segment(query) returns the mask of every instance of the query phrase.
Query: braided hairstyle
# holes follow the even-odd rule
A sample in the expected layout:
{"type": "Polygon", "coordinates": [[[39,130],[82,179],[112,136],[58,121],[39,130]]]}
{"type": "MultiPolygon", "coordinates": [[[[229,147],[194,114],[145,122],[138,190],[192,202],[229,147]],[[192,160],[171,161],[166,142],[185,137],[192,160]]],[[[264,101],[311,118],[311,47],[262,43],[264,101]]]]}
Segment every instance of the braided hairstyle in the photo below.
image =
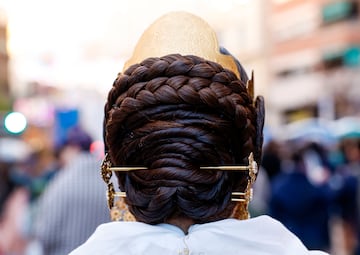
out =
{"type": "Polygon", "coordinates": [[[220,165],[246,165],[250,152],[255,152],[255,159],[259,159],[261,150],[257,144],[257,112],[252,99],[247,92],[245,81],[239,80],[234,73],[213,62],[192,55],[184,56],[177,54],[171,54],[158,58],[149,58],[138,64],[130,66],[123,74],[119,74],[112,87],[105,106],[104,135],[106,149],[114,166],[144,166],[149,169],[121,173],[117,172],[120,189],[127,194],[126,200],[130,211],[138,221],[153,224],[162,223],[174,215],[181,215],[193,219],[195,223],[202,223],[226,218],[230,216],[235,205],[231,200],[231,191],[244,191],[247,183],[247,174],[239,172],[208,170],[200,170],[199,166],[220,165]]]}

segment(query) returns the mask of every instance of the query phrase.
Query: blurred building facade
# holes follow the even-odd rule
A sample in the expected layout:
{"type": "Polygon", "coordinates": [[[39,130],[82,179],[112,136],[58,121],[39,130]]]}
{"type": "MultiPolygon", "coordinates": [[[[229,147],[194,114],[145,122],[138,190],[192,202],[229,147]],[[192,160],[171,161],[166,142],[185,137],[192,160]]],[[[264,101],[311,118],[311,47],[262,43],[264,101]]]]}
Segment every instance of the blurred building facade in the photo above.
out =
{"type": "Polygon", "coordinates": [[[7,50],[7,23],[6,16],[4,11],[0,9],[0,112],[6,110],[9,106],[9,79],[8,68],[9,58],[7,50]]]}
{"type": "Polygon", "coordinates": [[[6,132],[2,127],[4,126],[4,120],[3,118],[6,112],[10,107],[11,101],[10,103],[9,84],[9,75],[8,71],[9,59],[7,48],[7,21],[6,16],[4,11],[0,8],[0,136],[5,136],[6,132]]]}
{"type": "Polygon", "coordinates": [[[268,95],[267,95],[271,118],[273,123],[286,123],[306,117],[318,117],[331,120],[348,115],[358,115],[360,91],[360,0],[273,0],[270,9],[270,23],[269,32],[271,36],[270,65],[271,81],[268,95]]]}
{"type": "MultiPolygon", "coordinates": [[[[99,21],[97,27],[106,28],[103,36],[96,37],[99,33],[95,33],[91,28],[91,40],[82,39],[80,34],[70,38],[74,40],[69,47],[65,31],[72,30],[67,25],[71,20],[63,24],[50,19],[48,23],[60,26],[64,36],[60,39],[57,31],[52,28],[48,31],[43,23],[37,26],[42,33],[34,33],[39,36],[31,38],[32,42],[29,47],[19,47],[20,43],[16,44],[16,39],[21,42],[19,34],[11,33],[10,47],[11,53],[10,73],[11,93],[14,97],[14,110],[24,113],[30,124],[52,126],[53,118],[50,112],[59,106],[72,109],[77,108],[82,115],[81,121],[95,137],[102,137],[101,124],[98,120],[102,118],[103,103],[116,75],[122,68],[123,61],[129,58],[136,42],[145,28],[158,17],[170,11],[185,10],[200,16],[206,20],[217,33],[220,45],[225,47],[242,62],[248,74],[255,70],[256,89],[255,94],[267,95],[268,74],[267,35],[263,25],[267,22],[267,1],[257,0],[230,0],[222,2],[213,0],[183,1],[173,1],[157,0],[155,5],[151,2],[140,0],[124,1],[120,9],[116,3],[107,12],[107,23],[99,21]],[[42,47],[53,49],[40,51],[44,33],[49,38],[59,38],[42,47]],[[55,47],[60,41],[65,41],[61,47],[55,47]],[[119,27],[123,28],[121,33],[117,32],[119,27]],[[139,5],[143,6],[142,10],[137,9],[139,5]]],[[[22,24],[25,17],[24,12],[19,19],[16,15],[9,18],[9,32],[15,31],[15,24],[22,24]]],[[[105,10],[101,8],[96,11],[100,14],[105,10]]],[[[77,20],[72,27],[78,26],[77,20]]],[[[57,8],[52,16],[58,13],[57,8]]],[[[50,8],[49,13],[55,10],[50,8]]],[[[38,18],[43,16],[43,11],[38,18]]]]}
{"type": "MultiPolygon", "coordinates": [[[[19,47],[30,52],[16,55],[16,47],[11,48],[10,77],[0,74],[0,78],[9,79],[11,84],[10,91],[14,97],[27,96],[34,82],[44,85],[69,90],[99,90],[103,101],[116,73],[121,70],[123,61],[129,58],[134,45],[146,26],[164,13],[176,10],[186,10],[202,17],[214,28],[219,38],[220,45],[224,46],[242,62],[248,74],[255,70],[255,93],[265,95],[267,112],[266,123],[271,126],[286,123],[301,117],[317,116],[328,119],[357,114],[355,110],[359,105],[360,90],[358,84],[360,80],[360,35],[359,0],[229,0],[221,2],[214,0],[182,1],[167,1],[157,0],[156,6],[152,3],[140,0],[124,1],[121,8],[103,4],[106,8],[95,8],[87,13],[88,17],[93,17],[92,12],[102,14],[106,13],[106,19],[99,19],[97,27],[102,28],[106,27],[104,34],[91,32],[87,37],[81,39],[79,33],[69,38],[75,40],[69,45],[60,43],[69,35],[64,32],[77,25],[66,27],[71,21],[63,24],[50,19],[49,23],[63,28],[63,36],[58,38],[58,31],[42,25],[34,26],[39,28],[38,36],[46,35],[46,38],[57,38],[46,45],[50,48],[41,52],[42,46],[35,43],[44,41],[43,37],[34,39],[28,48],[19,47]],[[119,27],[123,28],[120,34],[116,31],[119,27]],[[137,8],[141,4],[143,11],[137,8]],[[62,47],[57,47],[58,42],[62,47]]],[[[13,17],[8,30],[22,27],[25,13],[13,17]]],[[[17,39],[19,45],[23,37],[14,37],[15,33],[9,33],[13,36],[12,46],[17,39]]],[[[1,55],[0,66],[10,57],[1,55]]],[[[51,16],[55,17],[58,9],[50,9],[51,16]]],[[[0,40],[6,33],[0,28],[0,40]]],[[[72,100],[84,105],[87,101],[81,100],[72,100]]],[[[99,127],[94,128],[94,133],[101,133],[99,127]]],[[[83,28],[88,28],[89,20],[83,28]]],[[[0,68],[1,72],[9,68],[0,68]]],[[[63,5],[63,12],[68,9],[63,5]]],[[[64,97],[68,102],[71,97],[64,97]]]]}
{"type": "Polygon", "coordinates": [[[269,9],[269,1],[256,0],[252,0],[242,4],[235,5],[224,15],[217,15],[218,10],[214,10],[213,14],[206,18],[206,20],[211,20],[211,24],[215,29],[219,38],[221,45],[228,47],[232,54],[238,58],[247,72],[249,77],[254,70],[255,80],[255,95],[264,95],[265,97],[268,92],[269,74],[269,50],[268,37],[267,20],[269,9]]]}

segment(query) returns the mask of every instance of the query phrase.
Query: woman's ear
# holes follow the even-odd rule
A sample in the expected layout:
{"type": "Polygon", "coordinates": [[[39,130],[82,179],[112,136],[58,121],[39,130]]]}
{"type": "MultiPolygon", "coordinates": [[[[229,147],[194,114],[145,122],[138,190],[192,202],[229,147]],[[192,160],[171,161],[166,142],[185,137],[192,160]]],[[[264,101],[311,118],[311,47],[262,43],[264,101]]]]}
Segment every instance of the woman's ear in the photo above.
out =
{"type": "Polygon", "coordinates": [[[257,96],[256,99],[255,103],[256,113],[256,135],[255,146],[254,157],[259,166],[261,162],[262,153],[263,137],[263,132],[265,116],[264,98],[261,96],[257,96]]]}

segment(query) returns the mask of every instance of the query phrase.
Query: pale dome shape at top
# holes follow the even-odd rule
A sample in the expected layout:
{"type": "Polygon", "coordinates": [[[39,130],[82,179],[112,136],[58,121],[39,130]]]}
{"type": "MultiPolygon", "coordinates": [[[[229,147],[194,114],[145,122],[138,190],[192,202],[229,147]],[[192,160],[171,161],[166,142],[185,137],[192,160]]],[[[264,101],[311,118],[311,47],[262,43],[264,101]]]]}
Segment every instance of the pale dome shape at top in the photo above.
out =
{"type": "Polygon", "coordinates": [[[223,67],[232,71],[240,78],[240,75],[236,64],[232,56],[220,53],[220,49],[215,31],[211,28],[209,24],[199,17],[186,12],[170,12],[157,19],[154,23],[147,28],[140,38],[136,46],[132,56],[124,65],[124,70],[134,64],[139,63],[145,59],[151,57],[161,57],[169,54],[194,55],[218,63],[223,67]]]}

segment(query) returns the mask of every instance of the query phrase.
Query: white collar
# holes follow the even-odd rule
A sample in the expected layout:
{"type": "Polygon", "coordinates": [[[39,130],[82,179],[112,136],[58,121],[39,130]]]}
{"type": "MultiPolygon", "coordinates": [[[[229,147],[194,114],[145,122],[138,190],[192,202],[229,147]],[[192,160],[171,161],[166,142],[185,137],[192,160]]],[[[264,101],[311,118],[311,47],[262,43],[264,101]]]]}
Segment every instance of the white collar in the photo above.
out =
{"type": "Polygon", "coordinates": [[[162,254],[173,255],[186,254],[187,249],[189,255],[202,254],[206,255],[225,254],[229,255],[236,254],[259,255],[290,255],[325,254],[321,253],[309,252],[297,237],[288,230],[279,222],[267,216],[261,216],[247,220],[228,219],[204,224],[195,224],[189,228],[189,232],[186,236],[181,229],[175,226],[168,224],[151,225],[138,222],[113,222],[100,225],[96,231],[89,239],[86,243],[76,250],[71,255],[86,255],[135,254],[141,254],[154,255],[162,254]]]}

